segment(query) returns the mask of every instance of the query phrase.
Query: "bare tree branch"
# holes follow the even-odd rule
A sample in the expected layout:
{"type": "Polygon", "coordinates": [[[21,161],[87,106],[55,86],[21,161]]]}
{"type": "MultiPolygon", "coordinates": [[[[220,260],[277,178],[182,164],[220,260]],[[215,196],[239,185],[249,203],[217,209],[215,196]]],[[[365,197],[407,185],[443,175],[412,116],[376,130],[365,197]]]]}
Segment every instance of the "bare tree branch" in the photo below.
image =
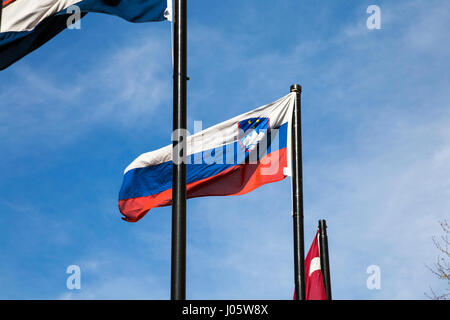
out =
{"type": "Polygon", "coordinates": [[[449,257],[450,259],[449,245],[450,245],[448,237],[450,232],[450,226],[446,220],[440,222],[441,227],[444,233],[444,234],[439,237],[432,237],[433,242],[435,246],[440,252],[437,258],[437,261],[431,267],[427,266],[427,267],[438,279],[446,281],[448,286],[445,293],[440,294],[436,294],[430,286],[430,290],[431,294],[424,293],[429,298],[435,300],[448,300],[450,297],[450,264],[449,257]]]}

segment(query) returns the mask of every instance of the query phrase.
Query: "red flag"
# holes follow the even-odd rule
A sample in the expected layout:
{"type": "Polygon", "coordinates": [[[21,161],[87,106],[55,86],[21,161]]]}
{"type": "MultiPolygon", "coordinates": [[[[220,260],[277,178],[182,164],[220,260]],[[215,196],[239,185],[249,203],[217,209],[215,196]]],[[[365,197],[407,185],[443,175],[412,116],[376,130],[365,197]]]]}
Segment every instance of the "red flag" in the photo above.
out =
{"type": "MultiPolygon", "coordinates": [[[[317,231],[316,235],[308,253],[305,259],[305,278],[306,296],[306,300],[327,300],[326,294],[321,267],[319,248],[319,231],[317,231]]],[[[294,294],[294,301],[295,299],[295,292],[294,294]]]]}
{"type": "Polygon", "coordinates": [[[306,296],[306,300],[327,300],[325,286],[324,287],[323,274],[321,269],[321,265],[319,249],[319,231],[317,231],[316,235],[309,251],[305,259],[305,276],[306,296]]]}

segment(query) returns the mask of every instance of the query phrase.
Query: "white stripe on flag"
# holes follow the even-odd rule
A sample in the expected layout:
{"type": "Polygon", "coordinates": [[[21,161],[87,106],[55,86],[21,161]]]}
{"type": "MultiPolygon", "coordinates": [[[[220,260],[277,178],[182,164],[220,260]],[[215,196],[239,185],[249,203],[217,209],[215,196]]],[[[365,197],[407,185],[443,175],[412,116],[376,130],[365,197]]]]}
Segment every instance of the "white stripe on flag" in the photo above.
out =
{"type": "MultiPolygon", "coordinates": [[[[238,122],[250,118],[269,118],[271,128],[279,128],[282,124],[290,122],[296,97],[296,93],[290,93],[284,97],[270,104],[261,107],[218,124],[195,134],[187,138],[187,156],[233,143],[239,140],[237,126],[238,122]]],[[[158,164],[165,162],[172,161],[172,145],[168,145],[160,149],[150,152],[142,154],[137,158],[125,169],[124,173],[137,168],[141,168],[158,164]]]]}
{"type": "Polygon", "coordinates": [[[40,1],[32,0],[17,0],[2,10],[2,16],[0,28],[1,32],[16,32],[31,31],[41,22],[45,19],[60,12],[74,4],[81,2],[83,0],[38,0],[40,1]]]}

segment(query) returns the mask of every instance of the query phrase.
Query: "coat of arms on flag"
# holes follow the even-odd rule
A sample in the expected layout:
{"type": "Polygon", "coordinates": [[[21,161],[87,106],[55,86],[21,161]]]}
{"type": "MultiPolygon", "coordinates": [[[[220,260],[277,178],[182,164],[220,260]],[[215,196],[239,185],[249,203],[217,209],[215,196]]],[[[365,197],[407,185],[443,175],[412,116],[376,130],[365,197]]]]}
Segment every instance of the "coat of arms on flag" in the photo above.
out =
{"type": "Polygon", "coordinates": [[[249,118],[251,119],[246,119],[238,123],[239,137],[240,145],[247,153],[255,149],[260,141],[265,137],[270,130],[270,124],[269,118],[249,118]]]}

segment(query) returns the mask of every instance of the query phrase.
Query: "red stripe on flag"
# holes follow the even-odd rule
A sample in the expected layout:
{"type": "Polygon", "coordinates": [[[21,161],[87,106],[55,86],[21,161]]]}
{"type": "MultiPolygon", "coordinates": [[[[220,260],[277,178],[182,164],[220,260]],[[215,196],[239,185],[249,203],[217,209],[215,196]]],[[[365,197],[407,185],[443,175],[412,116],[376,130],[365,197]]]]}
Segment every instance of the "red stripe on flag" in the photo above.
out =
{"type": "MultiPolygon", "coordinates": [[[[228,196],[245,194],[265,184],[279,181],[285,178],[283,170],[287,165],[287,150],[284,148],[264,156],[258,164],[247,164],[237,165],[226,170],[214,176],[187,184],[187,198],[191,198],[209,196],[228,196]],[[275,173],[268,175],[263,175],[261,172],[275,163],[278,167],[275,173]]],[[[124,216],[124,220],[130,222],[136,222],[142,218],[152,208],[171,205],[172,199],[172,189],[168,189],[160,193],[144,197],[121,200],[119,202],[119,209],[124,216]]]]}

